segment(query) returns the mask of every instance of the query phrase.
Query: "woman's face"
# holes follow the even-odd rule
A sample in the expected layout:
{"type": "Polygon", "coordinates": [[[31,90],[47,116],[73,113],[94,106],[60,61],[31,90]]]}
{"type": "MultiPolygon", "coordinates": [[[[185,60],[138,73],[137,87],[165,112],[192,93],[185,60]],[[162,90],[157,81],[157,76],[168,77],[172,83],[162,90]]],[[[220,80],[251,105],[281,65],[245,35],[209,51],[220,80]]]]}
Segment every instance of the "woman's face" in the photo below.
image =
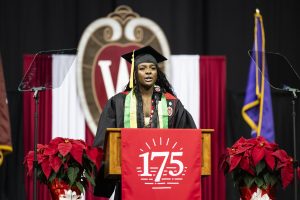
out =
{"type": "Polygon", "coordinates": [[[140,63],[137,68],[138,82],[140,85],[140,86],[145,88],[148,89],[154,86],[155,83],[157,79],[157,69],[156,65],[152,63],[144,62],[145,63],[140,63]]]}

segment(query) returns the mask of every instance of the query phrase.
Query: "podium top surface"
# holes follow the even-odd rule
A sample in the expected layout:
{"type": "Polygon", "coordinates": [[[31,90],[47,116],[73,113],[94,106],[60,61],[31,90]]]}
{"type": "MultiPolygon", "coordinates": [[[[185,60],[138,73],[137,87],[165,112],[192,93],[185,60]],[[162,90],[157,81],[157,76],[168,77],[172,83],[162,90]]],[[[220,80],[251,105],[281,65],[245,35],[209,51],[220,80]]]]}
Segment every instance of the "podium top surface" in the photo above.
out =
{"type": "MultiPolygon", "coordinates": [[[[107,128],[107,131],[111,132],[112,131],[118,132],[121,131],[122,128],[107,128]]],[[[204,133],[213,133],[214,131],[214,129],[199,129],[204,133]]]]}

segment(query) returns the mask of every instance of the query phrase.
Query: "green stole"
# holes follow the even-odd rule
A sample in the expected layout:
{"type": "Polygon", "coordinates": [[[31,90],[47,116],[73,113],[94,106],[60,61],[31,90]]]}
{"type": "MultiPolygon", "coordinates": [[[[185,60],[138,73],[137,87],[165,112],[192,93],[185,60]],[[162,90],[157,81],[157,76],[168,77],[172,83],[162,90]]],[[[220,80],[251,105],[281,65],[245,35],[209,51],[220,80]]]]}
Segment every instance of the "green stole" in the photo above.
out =
{"type": "MultiPolygon", "coordinates": [[[[127,128],[137,128],[137,101],[136,96],[133,91],[132,89],[126,96],[125,100],[124,119],[124,127],[127,128]]],[[[167,105],[167,101],[164,95],[162,95],[161,100],[159,102],[157,107],[158,111],[159,128],[168,128],[168,118],[167,105]]]]}

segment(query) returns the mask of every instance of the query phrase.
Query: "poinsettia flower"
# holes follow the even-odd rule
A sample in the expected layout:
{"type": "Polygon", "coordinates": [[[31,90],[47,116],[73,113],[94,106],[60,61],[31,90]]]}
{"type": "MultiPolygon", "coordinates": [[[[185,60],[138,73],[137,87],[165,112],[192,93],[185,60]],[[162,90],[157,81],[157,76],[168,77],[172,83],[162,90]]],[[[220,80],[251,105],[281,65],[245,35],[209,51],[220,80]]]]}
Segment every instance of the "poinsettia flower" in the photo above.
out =
{"type": "Polygon", "coordinates": [[[250,147],[253,146],[245,141],[248,141],[244,138],[242,137],[236,142],[235,143],[235,144],[231,147],[237,150],[238,149],[242,149],[246,147],[250,147]]]}
{"type": "Polygon", "coordinates": [[[253,162],[255,166],[263,159],[265,154],[264,147],[264,143],[262,142],[260,143],[256,146],[253,148],[252,155],[253,162]]]}
{"type": "Polygon", "coordinates": [[[79,139],[75,140],[74,139],[70,139],[70,141],[72,144],[76,144],[80,146],[81,148],[86,149],[86,145],[84,141],[79,139]]]}
{"type": "Polygon", "coordinates": [[[251,145],[243,145],[245,146],[240,146],[242,147],[238,148],[237,153],[243,153],[252,148],[254,147],[251,145]]]}
{"type": "Polygon", "coordinates": [[[27,173],[28,175],[32,175],[33,167],[34,155],[34,151],[29,151],[25,158],[24,163],[27,168],[27,173]]]}
{"type": "Polygon", "coordinates": [[[275,158],[272,154],[273,152],[269,150],[265,149],[265,161],[268,167],[272,170],[274,170],[275,166],[275,158]]]}
{"type": "Polygon", "coordinates": [[[43,150],[47,147],[47,145],[39,144],[37,144],[37,149],[42,151],[43,150]]]}
{"type": "Polygon", "coordinates": [[[232,147],[235,148],[241,145],[242,144],[244,144],[246,140],[244,137],[242,137],[236,141],[232,147]]]}
{"type": "Polygon", "coordinates": [[[266,143],[265,145],[265,149],[270,150],[268,151],[273,151],[273,152],[277,150],[279,148],[278,144],[272,143],[266,143]]]}
{"type": "Polygon", "coordinates": [[[50,157],[49,161],[50,163],[51,168],[55,171],[56,174],[59,170],[62,164],[62,162],[60,158],[58,157],[50,157]]]}
{"type": "Polygon", "coordinates": [[[50,163],[48,159],[45,159],[41,164],[42,170],[46,177],[48,179],[51,173],[51,168],[50,163]]]}
{"type": "Polygon", "coordinates": [[[227,151],[229,155],[235,155],[236,153],[236,148],[234,147],[230,148],[227,148],[227,151]]]}
{"type": "Polygon", "coordinates": [[[44,160],[48,158],[48,157],[42,154],[38,153],[37,156],[38,165],[39,164],[41,164],[44,160]]]}
{"type": "Polygon", "coordinates": [[[251,167],[250,162],[250,157],[243,157],[240,162],[240,165],[239,165],[241,168],[242,169],[249,173],[249,174],[254,175],[255,175],[254,171],[251,167]]]}
{"type": "Polygon", "coordinates": [[[284,162],[278,161],[278,163],[276,167],[277,170],[279,170],[284,167],[288,165],[287,162],[284,162]]]}
{"type": "Polygon", "coordinates": [[[235,154],[241,154],[246,152],[244,151],[248,151],[246,150],[253,148],[253,145],[243,144],[239,144],[241,145],[237,146],[234,148],[235,154]]]}
{"type": "Polygon", "coordinates": [[[90,147],[86,150],[87,156],[91,161],[92,161],[95,166],[96,164],[96,168],[99,169],[100,167],[102,157],[103,153],[102,149],[101,149],[94,147],[90,147]]]}
{"type": "Polygon", "coordinates": [[[236,168],[239,164],[239,163],[241,160],[242,156],[240,155],[236,155],[234,156],[230,156],[229,161],[230,159],[230,165],[229,172],[230,172],[236,168]]]}
{"type": "Polygon", "coordinates": [[[234,155],[238,154],[237,151],[239,147],[237,146],[235,147],[227,148],[229,155],[234,155]]]}
{"type": "Polygon", "coordinates": [[[279,148],[278,144],[273,143],[268,141],[261,136],[254,138],[246,139],[242,137],[230,147],[226,149],[226,151],[221,157],[219,161],[219,165],[222,170],[226,173],[230,172],[234,172],[234,182],[244,184],[246,183],[248,187],[255,185],[262,188],[273,185],[277,183],[281,183],[282,187],[285,188],[292,181],[293,177],[293,159],[283,150],[279,148]],[[245,177],[245,173],[249,173],[249,175],[245,177]],[[251,181],[250,178],[252,179],[255,178],[255,181],[251,181]],[[280,176],[277,175],[279,172],[280,176]],[[259,176],[255,175],[259,174],[259,176]]]}
{"type": "Polygon", "coordinates": [[[287,153],[286,152],[286,151],[280,149],[278,150],[277,150],[273,153],[271,154],[273,155],[279,159],[281,161],[283,161],[287,159],[288,157],[287,153]]]}
{"type": "Polygon", "coordinates": [[[53,139],[49,142],[49,145],[56,145],[57,146],[59,144],[64,142],[65,140],[66,139],[61,137],[57,137],[53,139]]]}
{"type": "Polygon", "coordinates": [[[226,173],[229,168],[228,167],[228,155],[229,154],[226,153],[222,154],[219,160],[218,167],[219,165],[219,169],[220,169],[226,173]]]}
{"type": "Polygon", "coordinates": [[[70,151],[70,153],[77,162],[81,165],[82,165],[82,159],[83,151],[85,148],[85,146],[81,144],[75,143],[74,144],[73,142],[72,147],[70,151]]]}
{"type": "Polygon", "coordinates": [[[277,169],[279,169],[285,166],[289,163],[291,158],[290,158],[284,150],[278,149],[280,150],[278,150],[271,154],[274,155],[278,160],[277,169]]]}
{"type": "Polygon", "coordinates": [[[53,155],[57,153],[58,151],[57,145],[55,144],[51,144],[47,145],[47,146],[44,150],[44,155],[52,156],[53,155]]]}
{"type": "Polygon", "coordinates": [[[293,168],[292,161],[291,163],[281,168],[281,175],[282,185],[284,189],[290,184],[293,179],[293,168]]]}
{"type": "MultiPolygon", "coordinates": [[[[31,175],[33,170],[34,153],[34,151],[29,151],[25,158],[24,162],[26,165],[28,169],[28,174],[31,175]]],[[[37,158],[38,164],[41,164],[44,160],[45,158],[46,160],[46,157],[38,151],[37,154],[37,158]]]]}
{"type": "Polygon", "coordinates": [[[72,148],[72,144],[67,140],[66,140],[63,142],[58,144],[58,149],[59,153],[63,156],[65,156],[69,153],[72,148]]]}
{"type": "MultiPolygon", "coordinates": [[[[51,180],[56,179],[64,180],[67,184],[74,185],[80,184],[84,187],[87,187],[86,181],[92,181],[85,178],[83,172],[90,174],[90,178],[94,178],[100,168],[103,152],[101,148],[92,147],[88,146],[83,140],[71,139],[58,137],[53,139],[47,145],[39,144],[38,147],[37,152],[38,168],[37,166],[38,174],[38,179],[43,183],[48,184],[51,176],[51,180]],[[70,168],[76,169],[76,174],[73,173],[70,177],[70,168]],[[90,166],[94,164],[96,168],[90,166]],[[89,159],[82,159],[87,157],[89,159]]],[[[33,169],[34,155],[34,151],[29,151],[25,158],[24,163],[27,170],[27,174],[31,176],[33,169]]]]}

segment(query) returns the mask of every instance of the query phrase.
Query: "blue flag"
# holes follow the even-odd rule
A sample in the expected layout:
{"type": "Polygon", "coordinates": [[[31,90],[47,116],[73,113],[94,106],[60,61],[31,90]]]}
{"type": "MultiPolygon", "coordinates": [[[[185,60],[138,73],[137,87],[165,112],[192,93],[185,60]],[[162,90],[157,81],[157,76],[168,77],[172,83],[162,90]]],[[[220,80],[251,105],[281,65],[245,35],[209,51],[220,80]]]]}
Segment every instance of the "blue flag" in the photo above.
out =
{"type": "Polygon", "coordinates": [[[271,96],[270,87],[268,80],[268,75],[265,54],[265,39],[263,23],[262,17],[257,9],[255,16],[254,44],[252,53],[251,57],[252,57],[249,70],[248,81],[245,97],[244,104],[242,110],[242,115],[244,119],[251,128],[253,137],[262,136],[270,142],[274,142],[275,137],[273,117],[272,104],[271,96]]]}

